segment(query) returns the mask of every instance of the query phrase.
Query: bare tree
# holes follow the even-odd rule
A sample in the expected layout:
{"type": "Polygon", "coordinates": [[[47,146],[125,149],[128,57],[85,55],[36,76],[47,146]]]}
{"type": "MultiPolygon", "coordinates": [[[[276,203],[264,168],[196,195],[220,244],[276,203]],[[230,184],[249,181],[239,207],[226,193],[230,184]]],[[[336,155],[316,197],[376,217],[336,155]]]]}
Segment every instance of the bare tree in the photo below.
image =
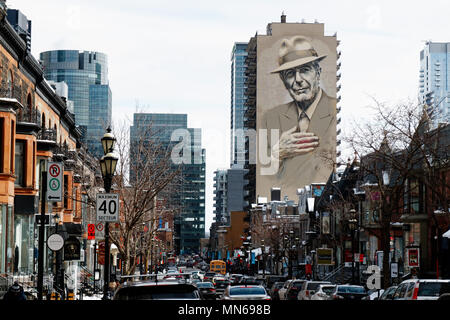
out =
{"type": "Polygon", "coordinates": [[[439,128],[434,131],[428,131],[429,120],[423,107],[415,103],[407,102],[390,107],[375,100],[375,117],[370,123],[355,122],[352,129],[352,133],[346,136],[345,140],[360,159],[360,170],[367,190],[375,189],[380,193],[379,210],[381,214],[380,221],[380,240],[383,253],[383,265],[384,287],[389,286],[390,276],[389,254],[390,250],[389,236],[391,223],[403,213],[407,213],[407,203],[404,202],[405,190],[408,190],[409,182],[412,178],[418,179],[437,195],[440,205],[449,207],[446,192],[448,187],[442,173],[448,171],[448,145],[442,150],[443,145],[439,142],[442,137],[442,132],[439,128]]]}
{"type": "Polygon", "coordinates": [[[124,124],[115,130],[116,142],[115,151],[119,157],[119,161],[113,183],[113,188],[120,194],[120,221],[117,228],[111,231],[111,239],[118,249],[123,261],[123,274],[133,274],[137,264],[137,257],[142,257],[141,261],[146,260],[153,244],[158,227],[159,218],[168,213],[173,214],[175,210],[156,210],[156,197],[163,197],[169,199],[171,194],[176,193],[180,184],[180,177],[181,167],[173,164],[171,157],[171,150],[170,145],[162,143],[158,137],[158,133],[151,125],[140,128],[139,132],[134,132],[135,136],[131,140],[129,126],[124,124]]]}

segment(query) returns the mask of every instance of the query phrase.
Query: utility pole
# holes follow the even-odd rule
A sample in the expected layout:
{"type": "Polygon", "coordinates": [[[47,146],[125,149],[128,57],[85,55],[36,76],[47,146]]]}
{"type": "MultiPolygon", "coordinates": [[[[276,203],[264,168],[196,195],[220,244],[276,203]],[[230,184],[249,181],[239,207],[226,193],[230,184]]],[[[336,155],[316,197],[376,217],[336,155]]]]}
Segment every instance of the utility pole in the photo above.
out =
{"type": "Polygon", "coordinates": [[[47,182],[47,172],[42,170],[41,188],[42,192],[41,193],[41,223],[39,227],[38,253],[38,277],[37,282],[38,300],[43,300],[43,285],[44,263],[44,248],[45,226],[45,210],[46,204],[47,182]]]}

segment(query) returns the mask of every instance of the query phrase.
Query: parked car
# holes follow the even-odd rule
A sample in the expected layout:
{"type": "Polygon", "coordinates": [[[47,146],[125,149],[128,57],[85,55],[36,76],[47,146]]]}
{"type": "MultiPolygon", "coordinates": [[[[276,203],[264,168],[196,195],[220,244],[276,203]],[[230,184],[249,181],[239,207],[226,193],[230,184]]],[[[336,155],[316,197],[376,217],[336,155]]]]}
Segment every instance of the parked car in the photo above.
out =
{"type": "Polygon", "coordinates": [[[337,285],[336,290],[331,294],[330,299],[331,300],[369,300],[369,296],[368,295],[365,288],[363,286],[353,285],[337,285]]]}
{"type": "Polygon", "coordinates": [[[151,281],[125,282],[119,286],[114,295],[113,300],[201,300],[201,295],[199,289],[195,286],[191,284],[174,282],[160,281],[157,282],[151,281]]]}
{"type": "Polygon", "coordinates": [[[278,294],[280,300],[286,300],[285,294],[286,294],[289,284],[294,280],[290,279],[284,282],[282,288],[279,289],[278,294]]]}
{"type": "Polygon", "coordinates": [[[428,279],[409,279],[402,282],[397,288],[393,296],[393,300],[436,300],[442,295],[446,293],[450,293],[450,280],[428,279]]]}
{"type": "Polygon", "coordinates": [[[330,284],[320,284],[314,294],[312,294],[310,300],[328,300],[333,292],[335,291],[336,287],[336,285],[330,284]]]}
{"type": "Polygon", "coordinates": [[[275,282],[272,287],[269,291],[270,297],[271,295],[272,300],[280,300],[278,292],[283,287],[284,283],[285,282],[275,282]]]}
{"type": "Polygon", "coordinates": [[[331,282],[327,281],[305,281],[302,285],[302,286],[298,294],[298,296],[297,300],[310,300],[312,295],[314,294],[321,284],[331,284],[331,282]]]}
{"type": "Polygon", "coordinates": [[[285,295],[285,300],[297,300],[298,298],[298,294],[304,282],[306,282],[306,280],[294,280],[290,283],[285,295]]]}
{"type": "Polygon", "coordinates": [[[204,300],[215,300],[216,298],[216,289],[212,282],[198,282],[197,284],[196,282],[196,286],[199,290],[204,300]]]}
{"type": "Polygon", "coordinates": [[[398,286],[392,286],[388,288],[379,296],[378,300],[393,300],[393,297],[395,293],[398,286]]]}
{"type": "Polygon", "coordinates": [[[232,286],[228,286],[225,291],[222,297],[222,300],[272,300],[263,286],[251,285],[234,285],[232,286]]]}

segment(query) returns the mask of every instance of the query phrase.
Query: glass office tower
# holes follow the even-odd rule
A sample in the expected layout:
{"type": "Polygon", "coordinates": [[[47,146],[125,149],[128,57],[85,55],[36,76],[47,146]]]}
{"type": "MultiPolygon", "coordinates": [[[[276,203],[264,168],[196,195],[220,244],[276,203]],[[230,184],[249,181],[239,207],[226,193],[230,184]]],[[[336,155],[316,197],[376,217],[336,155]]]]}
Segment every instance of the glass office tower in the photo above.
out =
{"type": "Polygon", "coordinates": [[[231,55],[231,142],[230,147],[231,145],[230,155],[231,165],[236,164],[242,165],[241,169],[245,163],[245,148],[239,148],[237,131],[244,129],[244,108],[245,98],[244,94],[245,88],[244,81],[245,83],[245,61],[247,54],[246,50],[248,43],[236,42],[233,47],[231,55]]]}
{"type": "Polygon", "coordinates": [[[44,69],[44,75],[46,79],[58,82],[65,81],[69,88],[68,99],[74,102],[75,123],[79,126],[84,134],[83,139],[92,154],[98,157],[103,156],[100,140],[106,129],[111,124],[112,112],[112,94],[109,86],[108,75],[107,57],[104,53],[73,50],[57,50],[42,52],[40,56],[44,69]]]}
{"type": "MultiPolygon", "coordinates": [[[[205,237],[205,150],[201,146],[201,129],[187,127],[187,114],[134,113],[133,124],[130,129],[130,144],[131,148],[130,152],[131,156],[138,145],[138,140],[144,136],[144,132],[148,133],[151,126],[151,136],[157,140],[163,148],[169,148],[169,155],[173,147],[179,143],[180,139],[175,139],[171,142],[173,132],[178,129],[184,129],[190,139],[190,148],[191,156],[190,162],[181,164],[181,180],[177,187],[176,193],[172,191],[168,194],[162,196],[167,199],[167,203],[179,211],[174,217],[174,247],[177,254],[200,252],[200,239],[205,237]]],[[[131,183],[139,178],[139,173],[132,171],[135,164],[131,163],[130,168],[130,177],[131,183]]],[[[137,157],[132,157],[132,161],[137,157]]],[[[173,164],[174,168],[177,164],[173,164]]]]}
{"type": "Polygon", "coordinates": [[[448,123],[450,119],[450,91],[449,87],[450,77],[450,71],[449,67],[450,59],[450,43],[427,42],[424,49],[420,52],[420,71],[419,88],[421,101],[428,105],[428,111],[431,116],[432,122],[432,129],[437,127],[438,123],[448,123]]]}

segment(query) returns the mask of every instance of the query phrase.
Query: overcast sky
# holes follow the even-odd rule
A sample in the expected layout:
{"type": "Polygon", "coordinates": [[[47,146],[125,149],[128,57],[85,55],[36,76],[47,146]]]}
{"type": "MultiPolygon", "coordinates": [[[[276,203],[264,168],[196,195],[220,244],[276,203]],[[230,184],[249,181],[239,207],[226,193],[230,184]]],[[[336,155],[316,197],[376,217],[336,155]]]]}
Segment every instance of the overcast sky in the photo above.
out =
{"type": "Polygon", "coordinates": [[[229,167],[230,98],[230,55],[234,42],[245,42],[256,33],[265,34],[267,23],[279,21],[283,10],[287,16],[287,22],[319,22],[325,24],[326,35],[337,33],[342,53],[340,104],[343,130],[350,130],[352,121],[367,113],[367,106],[373,105],[372,97],[391,104],[401,101],[418,98],[419,54],[426,40],[449,42],[450,38],[448,24],[449,0],[407,1],[369,1],[229,0],[225,1],[205,0],[38,0],[7,0],[7,7],[21,10],[32,23],[32,53],[37,60],[41,51],[63,49],[86,50],[107,53],[109,61],[109,79],[112,92],[113,120],[131,119],[135,111],[167,113],[187,113],[189,127],[202,128],[202,143],[206,151],[206,228],[208,233],[213,215],[213,170],[229,167]]]}

